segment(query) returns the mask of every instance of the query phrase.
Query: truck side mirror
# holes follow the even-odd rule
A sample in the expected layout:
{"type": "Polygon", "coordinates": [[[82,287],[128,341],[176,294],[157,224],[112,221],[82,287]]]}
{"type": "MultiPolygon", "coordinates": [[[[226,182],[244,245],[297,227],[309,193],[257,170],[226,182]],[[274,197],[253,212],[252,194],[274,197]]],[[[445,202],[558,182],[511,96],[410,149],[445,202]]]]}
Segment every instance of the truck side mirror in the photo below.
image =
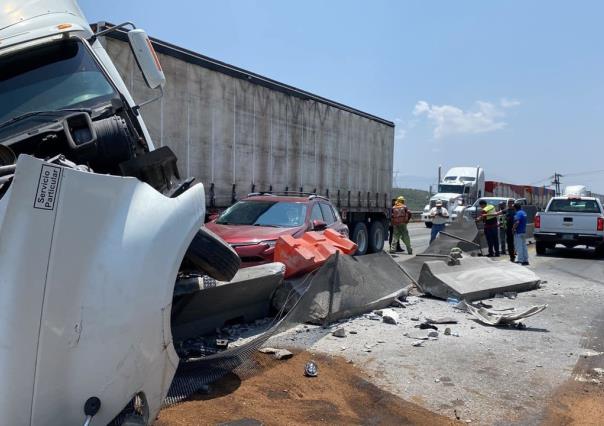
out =
{"type": "Polygon", "coordinates": [[[160,62],[149,38],[144,30],[140,29],[132,29],[128,33],[129,42],[139,67],[141,70],[146,83],[151,89],[155,89],[164,85],[166,80],[160,62]]]}

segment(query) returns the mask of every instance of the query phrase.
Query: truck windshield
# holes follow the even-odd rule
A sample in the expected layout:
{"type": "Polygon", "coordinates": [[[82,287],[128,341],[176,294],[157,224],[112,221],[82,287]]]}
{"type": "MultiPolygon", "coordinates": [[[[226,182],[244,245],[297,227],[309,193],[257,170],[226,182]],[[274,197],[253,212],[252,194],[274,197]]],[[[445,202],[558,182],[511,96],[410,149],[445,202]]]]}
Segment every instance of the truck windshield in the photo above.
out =
{"type": "Polygon", "coordinates": [[[0,56],[0,124],[12,118],[32,111],[51,110],[70,108],[91,108],[118,96],[113,86],[109,83],[90,53],[80,40],[71,39],[58,41],[41,45],[0,56]]]}
{"type": "Polygon", "coordinates": [[[293,202],[265,201],[253,201],[246,200],[238,202],[225,211],[216,222],[217,224],[234,225],[248,225],[278,227],[296,227],[304,224],[307,210],[306,204],[293,202]]]}
{"type": "Polygon", "coordinates": [[[567,199],[556,199],[551,202],[548,212],[578,213],[600,213],[600,208],[595,200],[567,199]]]}
{"type": "Polygon", "coordinates": [[[463,193],[464,186],[462,185],[443,184],[439,184],[439,192],[442,193],[452,193],[459,194],[463,193]]]}

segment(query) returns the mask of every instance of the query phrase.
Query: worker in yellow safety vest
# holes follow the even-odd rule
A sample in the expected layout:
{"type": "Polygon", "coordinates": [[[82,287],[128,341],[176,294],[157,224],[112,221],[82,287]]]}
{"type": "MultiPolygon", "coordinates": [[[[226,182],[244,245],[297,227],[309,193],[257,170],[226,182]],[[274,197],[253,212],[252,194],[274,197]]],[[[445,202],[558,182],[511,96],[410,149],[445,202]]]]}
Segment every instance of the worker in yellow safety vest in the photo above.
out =
{"type": "Polygon", "coordinates": [[[500,257],[498,222],[498,217],[500,214],[493,205],[489,204],[484,200],[479,201],[480,212],[476,220],[484,222],[484,231],[488,246],[488,257],[500,257]]]}
{"type": "Polygon", "coordinates": [[[408,254],[412,254],[411,244],[407,226],[411,218],[411,212],[405,204],[405,199],[403,196],[399,196],[396,200],[395,204],[392,209],[391,221],[393,229],[393,237],[391,242],[390,253],[395,253],[397,244],[401,238],[406,247],[408,254]]]}

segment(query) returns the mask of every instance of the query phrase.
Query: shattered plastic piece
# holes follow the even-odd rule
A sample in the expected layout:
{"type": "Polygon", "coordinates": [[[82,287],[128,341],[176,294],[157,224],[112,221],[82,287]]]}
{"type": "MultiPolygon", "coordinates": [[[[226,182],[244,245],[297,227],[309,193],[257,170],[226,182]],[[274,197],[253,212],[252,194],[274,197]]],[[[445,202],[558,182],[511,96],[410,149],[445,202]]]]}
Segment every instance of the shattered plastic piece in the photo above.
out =
{"type": "Polygon", "coordinates": [[[521,319],[535,315],[546,309],[548,305],[539,305],[533,306],[523,311],[517,312],[515,310],[511,312],[501,313],[483,308],[477,308],[467,303],[465,303],[467,311],[480,321],[482,323],[488,325],[505,325],[512,324],[521,319]]]}
{"type": "Polygon", "coordinates": [[[316,363],[314,361],[310,360],[305,364],[304,375],[308,377],[316,377],[318,374],[318,367],[316,363]]]}
{"type": "Polygon", "coordinates": [[[412,346],[417,347],[422,347],[424,342],[423,340],[419,340],[414,342],[413,341],[412,346]]]}

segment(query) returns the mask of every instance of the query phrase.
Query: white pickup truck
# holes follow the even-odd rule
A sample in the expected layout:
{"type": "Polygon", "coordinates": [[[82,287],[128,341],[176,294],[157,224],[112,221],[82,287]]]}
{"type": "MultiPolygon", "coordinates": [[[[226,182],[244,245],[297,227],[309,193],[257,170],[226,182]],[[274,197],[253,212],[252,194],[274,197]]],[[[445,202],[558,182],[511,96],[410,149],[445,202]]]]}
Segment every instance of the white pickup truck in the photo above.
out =
{"type": "Polygon", "coordinates": [[[604,254],[604,210],[601,202],[597,198],[576,196],[553,197],[548,204],[544,212],[538,213],[535,219],[535,236],[537,254],[545,254],[548,249],[553,249],[558,243],[570,249],[577,246],[595,247],[599,255],[604,254]]]}

